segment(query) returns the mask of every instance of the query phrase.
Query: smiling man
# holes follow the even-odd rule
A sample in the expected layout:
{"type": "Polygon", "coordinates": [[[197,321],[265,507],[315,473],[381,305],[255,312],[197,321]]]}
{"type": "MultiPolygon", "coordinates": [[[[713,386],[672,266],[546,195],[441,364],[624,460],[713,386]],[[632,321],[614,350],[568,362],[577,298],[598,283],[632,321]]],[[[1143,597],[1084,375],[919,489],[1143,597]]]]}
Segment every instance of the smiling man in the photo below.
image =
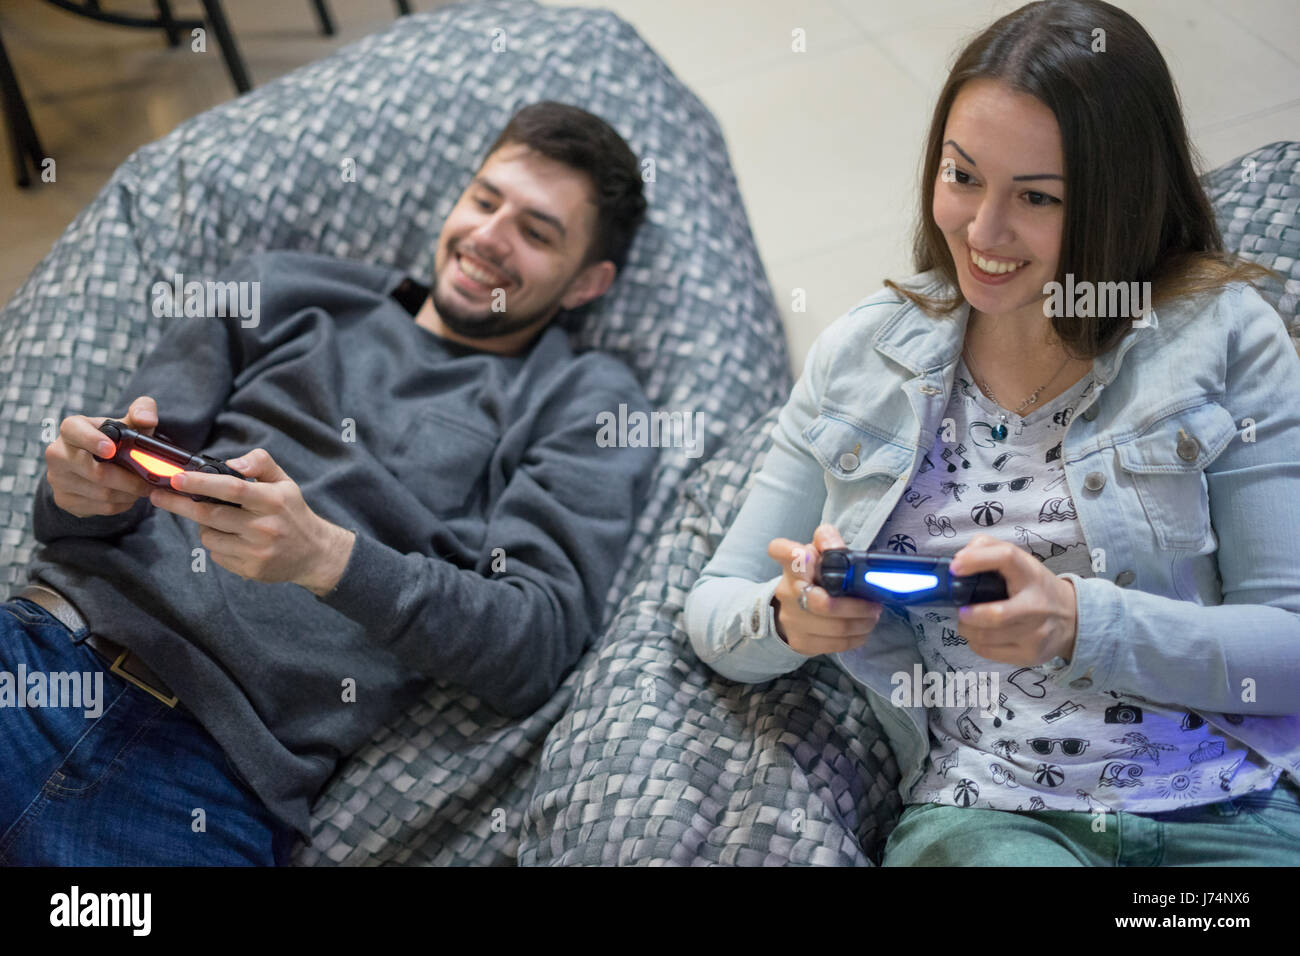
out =
{"type": "Polygon", "coordinates": [[[438,680],[467,690],[507,716],[525,716],[549,699],[596,632],[606,596],[646,490],[653,451],[597,444],[597,415],[626,405],[648,405],[633,373],[607,354],[573,353],[556,316],[592,301],[609,289],[645,212],[637,158],[607,123],[575,107],[543,102],[519,111],[502,133],[443,225],[430,287],[391,269],[302,253],[270,252],[244,260],[220,279],[258,285],[262,316],[251,326],[235,316],[169,317],[160,342],[127,384],[117,416],[67,416],[48,450],[33,521],[42,548],[27,571],[32,584],[0,609],[0,665],[30,673],[104,672],[104,714],[96,720],[70,707],[0,708],[0,864],[284,864],[297,833],[309,838],[309,807],[340,762],[438,680]],[[161,489],[103,458],[116,450],[97,428],[106,417],[224,461],[247,478],[186,472],[161,489]]]}

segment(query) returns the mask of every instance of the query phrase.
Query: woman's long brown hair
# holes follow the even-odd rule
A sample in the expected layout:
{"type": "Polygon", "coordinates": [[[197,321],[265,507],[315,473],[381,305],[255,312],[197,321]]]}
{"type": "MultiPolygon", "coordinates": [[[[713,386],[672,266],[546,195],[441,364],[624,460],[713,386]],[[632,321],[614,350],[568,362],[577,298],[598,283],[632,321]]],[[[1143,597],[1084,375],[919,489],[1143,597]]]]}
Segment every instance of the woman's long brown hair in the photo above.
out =
{"type": "MultiPolygon", "coordinates": [[[[1072,273],[1075,282],[1151,282],[1151,307],[1184,296],[1212,292],[1233,281],[1253,282],[1277,275],[1270,270],[1226,253],[1207,196],[1196,174],[1179,101],[1166,62],[1149,35],[1131,15],[1101,0],[1045,0],[1025,5],[994,22],[962,50],[940,94],[932,118],[921,173],[921,207],[912,249],[917,273],[936,269],[956,293],[952,297],[923,295],[886,280],[885,285],[936,316],[950,316],[963,302],[950,249],[931,212],[949,109],[963,86],[973,79],[996,79],[1043,102],[1057,118],[1065,161],[1066,193],[1057,283],[1072,273]]],[[[1053,315],[1053,328],[1070,355],[1088,360],[1109,350],[1133,326],[1129,315],[1078,317],[1053,315]]]]}

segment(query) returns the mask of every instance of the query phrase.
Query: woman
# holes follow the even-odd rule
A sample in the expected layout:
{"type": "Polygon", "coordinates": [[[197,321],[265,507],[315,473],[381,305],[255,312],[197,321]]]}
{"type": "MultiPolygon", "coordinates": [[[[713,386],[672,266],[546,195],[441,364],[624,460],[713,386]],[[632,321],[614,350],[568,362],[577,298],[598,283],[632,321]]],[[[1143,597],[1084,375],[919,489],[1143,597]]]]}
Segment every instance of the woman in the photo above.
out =
{"type": "Polygon", "coordinates": [[[1268,272],[1226,256],[1193,165],[1173,83],[1154,43],[1133,17],[1103,2],[1030,3],[997,21],[963,51],[937,101],[926,149],[913,281],[890,283],[824,331],[813,347],[743,509],[686,602],[687,626],[697,654],[724,677],[756,683],[796,669],[810,656],[829,654],[862,685],[898,757],[905,812],[884,849],[884,865],[1300,863],[1300,371],[1282,321],[1249,283],[1268,272]],[[1001,572],[1008,599],[959,608],[938,604],[894,609],[813,586],[820,552],[842,547],[953,557],[953,573],[1001,572]],[[925,696],[912,679],[919,669],[942,680],[989,689],[987,701],[925,696]]]}

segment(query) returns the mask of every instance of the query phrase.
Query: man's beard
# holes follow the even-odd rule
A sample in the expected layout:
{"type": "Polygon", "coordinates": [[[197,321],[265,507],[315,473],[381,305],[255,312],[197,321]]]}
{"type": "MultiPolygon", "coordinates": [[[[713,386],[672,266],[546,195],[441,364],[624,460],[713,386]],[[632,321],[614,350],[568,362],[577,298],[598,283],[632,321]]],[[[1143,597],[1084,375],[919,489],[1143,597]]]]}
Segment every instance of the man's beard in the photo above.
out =
{"type": "Polygon", "coordinates": [[[549,303],[543,308],[524,315],[516,315],[508,311],[480,313],[461,309],[440,293],[438,280],[435,276],[431,293],[434,308],[444,324],[458,334],[468,338],[480,339],[508,335],[548,320],[558,311],[559,298],[549,303]]]}

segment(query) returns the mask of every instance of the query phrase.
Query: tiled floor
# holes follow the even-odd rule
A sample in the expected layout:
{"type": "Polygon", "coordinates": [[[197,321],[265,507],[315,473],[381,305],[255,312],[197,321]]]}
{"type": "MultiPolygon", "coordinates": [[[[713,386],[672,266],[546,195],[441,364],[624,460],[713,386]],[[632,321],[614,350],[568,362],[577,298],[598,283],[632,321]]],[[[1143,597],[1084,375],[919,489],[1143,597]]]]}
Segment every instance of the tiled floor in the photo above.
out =
{"type": "MultiPolygon", "coordinates": [[[[758,244],[784,313],[796,370],[817,333],[856,301],[879,288],[882,277],[907,275],[917,162],[926,123],[948,63],[963,38],[1020,4],[1007,0],[607,0],[586,5],[611,7],[628,20],[717,114],[727,138],[758,244]],[[791,313],[793,290],[806,290],[807,312],[791,313]],[[802,30],[807,52],[791,49],[795,30],[802,30]]],[[[48,151],[58,158],[58,182],[19,192],[6,167],[0,177],[0,302],[7,297],[130,150],[167,132],[180,120],[233,94],[214,45],[203,55],[168,50],[157,37],[83,23],[36,0],[8,0],[0,10],[0,24],[48,151]]],[[[1300,3],[1295,0],[1118,0],[1147,28],[1164,52],[1182,96],[1189,128],[1208,169],[1274,139],[1300,139],[1300,3]]],[[[329,40],[318,35],[306,0],[225,0],[255,81],[267,80],[388,24],[394,12],[390,0],[331,0],[341,34],[329,40]]],[[[117,0],[115,9],[149,10],[148,0],[117,0]]],[[[417,11],[435,8],[435,0],[414,0],[417,11]]],[[[178,12],[197,10],[195,0],[181,0],[178,12]]]]}

